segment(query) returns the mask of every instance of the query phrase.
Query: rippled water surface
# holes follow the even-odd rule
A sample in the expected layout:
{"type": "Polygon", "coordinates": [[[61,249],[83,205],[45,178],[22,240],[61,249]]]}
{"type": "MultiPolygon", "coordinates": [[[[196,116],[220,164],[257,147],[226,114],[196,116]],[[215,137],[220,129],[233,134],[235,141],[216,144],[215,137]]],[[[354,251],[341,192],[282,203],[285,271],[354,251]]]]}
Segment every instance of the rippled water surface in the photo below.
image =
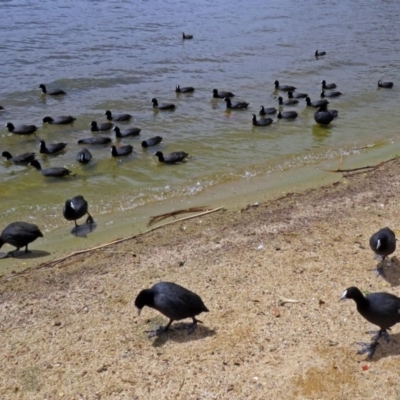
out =
{"type": "Polygon", "coordinates": [[[44,178],[32,167],[16,166],[0,160],[0,210],[2,226],[17,219],[39,221],[43,231],[48,232],[64,224],[60,211],[66,199],[81,193],[89,200],[92,215],[102,215],[124,210],[135,210],[138,206],[160,200],[196,194],[211,186],[284,169],[292,169],[294,175],[298,167],[352,152],[365,146],[378,143],[389,146],[398,146],[400,63],[399,3],[395,1],[288,1],[231,0],[229,4],[212,1],[183,2],[179,1],[50,1],[32,2],[0,1],[2,20],[0,27],[1,60],[0,103],[5,109],[0,115],[0,123],[34,124],[40,127],[35,138],[11,134],[4,128],[0,129],[1,151],[7,150],[14,155],[35,150],[43,166],[66,166],[75,173],[75,177],[57,180],[44,178]],[[251,127],[251,113],[258,114],[259,106],[277,106],[277,93],[272,83],[275,79],[295,86],[315,99],[319,98],[322,78],[335,83],[344,96],[331,100],[330,107],[339,110],[339,118],[328,127],[316,126],[313,117],[314,111],[301,102],[298,106],[284,108],[299,111],[299,118],[294,121],[279,121],[266,128],[251,127]],[[92,135],[88,125],[93,120],[104,122],[106,108],[116,113],[129,112],[134,116],[133,122],[120,127],[136,126],[142,129],[140,137],[117,141],[112,133],[106,133],[118,144],[133,144],[134,154],[120,159],[111,158],[108,146],[89,147],[94,157],[90,165],[82,166],[74,160],[81,147],[76,140],[92,135]],[[227,112],[223,100],[212,99],[212,88],[234,91],[236,100],[244,100],[250,103],[248,110],[227,112]],[[164,152],[183,150],[192,155],[188,162],[173,166],[161,165],[153,155],[158,149],[164,152]],[[49,142],[64,141],[68,143],[66,151],[56,156],[39,155],[38,148],[40,138],[49,142]],[[42,118],[46,116],[73,115],[77,119],[72,126],[42,126],[42,118]],[[59,98],[44,97],[38,88],[39,83],[66,90],[67,95],[59,98]],[[172,112],[153,112],[151,100],[154,96],[161,102],[175,102],[176,110],[172,112]],[[140,141],[156,134],[165,138],[160,146],[143,151],[140,141]],[[194,94],[175,94],[176,84],[196,87],[194,94]],[[378,79],[395,81],[393,90],[377,89],[378,79]],[[327,51],[327,57],[315,59],[315,49],[327,51]],[[182,40],[182,32],[193,34],[194,40],[182,40]]]}

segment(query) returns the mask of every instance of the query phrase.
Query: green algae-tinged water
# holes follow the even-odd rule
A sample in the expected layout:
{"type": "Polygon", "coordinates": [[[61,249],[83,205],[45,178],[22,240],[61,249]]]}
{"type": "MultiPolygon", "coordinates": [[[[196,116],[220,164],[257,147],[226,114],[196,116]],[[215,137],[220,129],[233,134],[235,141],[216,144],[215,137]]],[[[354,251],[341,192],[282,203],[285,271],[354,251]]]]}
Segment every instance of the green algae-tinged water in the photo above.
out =
{"type": "Polygon", "coordinates": [[[390,155],[400,152],[398,143],[400,72],[400,34],[398,27],[400,3],[389,1],[328,2],[275,0],[268,2],[231,0],[229,4],[207,1],[191,2],[163,1],[75,1],[68,3],[46,0],[37,4],[20,1],[1,1],[0,8],[3,18],[0,27],[1,59],[0,103],[5,109],[0,115],[0,125],[30,123],[40,126],[37,136],[25,137],[9,134],[5,128],[0,132],[1,151],[8,150],[14,155],[29,151],[38,151],[39,140],[68,142],[67,151],[57,156],[37,156],[44,166],[66,166],[75,173],[76,177],[59,180],[46,179],[31,167],[10,165],[0,160],[0,204],[1,228],[16,220],[25,220],[37,223],[46,236],[31,247],[46,250],[55,245],[70,249],[109,240],[123,235],[139,226],[143,228],[148,216],[198,203],[207,204],[207,193],[216,193],[234,185],[247,187],[240,195],[249,197],[261,187],[270,190],[280,180],[272,177],[277,172],[286,170],[287,191],[297,182],[313,179],[312,169],[344,155],[351,155],[349,163],[359,154],[367,162],[378,154],[390,155]],[[271,83],[276,79],[295,86],[315,99],[319,97],[320,81],[335,82],[344,96],[331,100],[331,108],[339,109],[339,118],[328,127],[316,126],[313,117],[314,110],[305,108],[304,103],[290,108],[298,111],[300,116],[295,122],[280,121],[266,128],[252,128],[251,113],[258,113],[259,106],[276,106],[278,94],[271,83]],[[124,159],[112,159],[107,147],[89,147],[95,157],[90,165],[81,166],[75,160],[78,139],[91,136],[88,125],[93,119],[103,123],[105,109],[132,113],[135,121],[120,127],[137,126],[143,129],[139,138],[123,139],[120,143],[134,145],[134,154],[124,159]],[[79,193],[90,201],[90,211],[98,222],[98,228],[86,240],[72,237],[69,232],[72,225],[63,219],[61,212],[64,200],[79,193]],[[234,91],[237,99],[251,103],[247,111],[226,113],[224,101],[211,99],[212,88],[234,91]],[[157,150],[168,151],[183,150],[191,154],[189,162],[176,166],[161,166],[152,154],[157,150]],[[74,115],[77,119],[73,126],[42,126],[41,121],[45,115],[74,115]],[[43,96],[37,87],[42,82],[50,88],[62,87],[69,95],[57,99],[43,96]],[[173,112],[153,112],[150,100],[156,96],[160,102],[174,102],[178,108],[173,112]],[[140,141],[155,135],[164,136],[163,144],[143,152],[140,141]],[[196,87],[194,95],[175,94],[175,84],[196,87]],[[376,89],[378,79],[395,81],[393,90],[376,89]],[[316,49],[327,51],[327,56],[316,60],[313,55],[316,49]],[[182,31],[195,35],[192,41],[181,41],[182,31]],[[359,150],[371,145],[379,148],[378,153],[371,150],[359,150]],[[264,184],[245,185],[253,179],[264,184]]]}

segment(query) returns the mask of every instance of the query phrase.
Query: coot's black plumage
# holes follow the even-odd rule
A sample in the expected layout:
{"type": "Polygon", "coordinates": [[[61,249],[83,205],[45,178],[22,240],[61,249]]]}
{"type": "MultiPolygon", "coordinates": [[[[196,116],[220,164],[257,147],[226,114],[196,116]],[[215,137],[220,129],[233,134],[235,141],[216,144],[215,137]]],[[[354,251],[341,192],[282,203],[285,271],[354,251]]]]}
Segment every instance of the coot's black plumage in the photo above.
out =
{"type": "Polygon", "coordinates": [[[218,91],[218,89],[213,89],[213,98],[218,98],[223,99],[227,97],[232,97],[236,96],[231,92],[227,91],[218,91]]]}
{"type": "Polygon", "coordinates": [[[169,322],[165,327],[161,327],[155,331],[149,331],[153,336],[167,332],[172,322],[192,317],[193,323],[190,328],[189,333],[193,333],[197,326],[197,323],[203,323],[195,317],[201,313],[209,311],[203,302],[199,295],[177,284],[170,282],[160,282],[147,289],[141,290],[135,300],[135,305],[140,313],[143,307],[147,306],[158,311],[168,318],[169,322]]]}
{"type": "Polygon", "coordinates": [[[31,161],[30,164],[31,165],[39,171],[40,171],[43,176],[50,177],[63,177],[71,174],[70,170],[64,167],[53,167],[44,169],[43,170],[39,161],[35,159],[35,160],[31,161]]]}
{"type": "Polygon", "coordinates": [[[66,93],[66,92],[60,89],[56,89],[49,92],[47,90],[46,86],[43,84],[41,84],[38,86],[41,90],[42,94],[46,94],[54,96],[65,95],[66,93]]]}
{"type": "Polygon", "coordinates": [[[393,82],[384,82],[381,80],[379,80],[378,83],[378,87],[385,88],[393,88],[393,82]]]}
{"type": "Polygon", "coordinates": [[[34,134],[37,130],[38,128],[34,125],[21,125],[16,127],[11,123],[10,122],[6,124],[6,126],[9,132],[16,134],[25,135],[34,134]]]}
{"type": "Polygon", "coordinates": [[[279,111],[277,114],[277,118],[280,119],[294,119],[298,117],[298,113],[295,111],[282,111],[284,112],[279,111]]]}
{"type": "Polygon", "coordinates": [[[6,158],[8,162],[9,161],[16,164],[26,164],[30,162],[35,159],[35,153],[31,152],[21,154],[13,157],[8,151],[2,151],[2,156],[6,158]]]}
{"type": "Polygon", "coordinates": [[[389,337],[387,330],[400,321],[400,298],[392,294],[382,292],[372,293],[365,296],[362,293],[357,287],[350,287],[344,291],[344,293],[339,300],[352,299],[356,302],[357,310],[366,320],[375,325],[379,326],[380,329],[377,335],[372,339],[372,343],[366,346],[357,353],[362,354],[368,352],[368,355],[371,359],[376,349],[379,338],[383,336],[389,342],[389,337]]]}
{"type": "Polygon", "coordinates": [[[101,144],[101,145],[110,143],[112,141],[111,138],[103,136],[94,136],[92,137],[86,138],[78,140],[78,144],[93,144],[93,145],[97,144],[101,144]]]}
{"type": "Polygon", "coordinates": [[[332,110],[332,112],[327,110],[326,106],[322,106],[324,107],[321,107],[315,112],[314,117],[315,121],[320,124],[323,125],[329,125],[330,122],[335,118],[335,114],[334,111],[338,112],[336,110],[332,110]]]}
{"type": "Polygon", "coordinates": [[[279,81],[277,80],[276,80],[273,82],[275,86],[276,91],[277,90],[286,91],[290,91],[294,92],[296,89],[296,87],[289,85],[280,85],[279,81]]]}
{"type": "Polygon", "coordinates": [[[163,110],[173,110],[176,108],[175,104],[171,103],[163,103],[159,104],[157,99],[156,98],[152,98],[151,102],[153,103],[153,107],[154,109],[163,110]]]}
{"type": "Polygon", "coordinates": [[[342,95],[342,93],[338,91],[324,92],[326,91],[322,90],[320,96],[321,98],[330,97],[337,97],[342,95]]]}
{"type": "Polygon", "coordinates": [[[185,158],[187,158],[189,154],[185,152],[181,151],[169,153],[164,155],[161,151],[157,151],[154,155],[158,157],[159,162],[170,164],[182,162],[185,158]]]}
{"type": "Polygon", "coordinates": [[[393,253],[396,249],[396,239],[395,234],[390,228],[386,227],[374,233],[370,238],[369,243],[371,248],[377,256],[381,258],[380,266],[377,269],[377,275],[383,274],[383,263],[386,257],[393,253]]]}
{"type": "Polygon", "coordinates": [[[257,120],[256,115],[254,114],[252,114],[252,122],[253,126],[267,126],[271,124],[272,124],[273,121],[272,118],[261,118],[257,120]]]}
{"type": "Polygon", "coordinates": [[[75,227],[79,227],[76,221],[82,217],[86,214],[88,215],[86,222],[89,224],[93,223],[94,221],[92,217],[88,211],[88,203],[81,194],[70,199],[66,200],[65,204],[63,208],[63,217],[69,221],[75,221],[75,227]]]}
{"type": "Polygon", "coordinates": [[[53,154],[58,152],[64,149],[67,145],[67,143],[62,142],[56,143],[46,144],[44,140],[40,140],[40,153],[45,154],[53,154]]]}
{"type": "Polygon", "coordinates": [[[304,100],[306,101],[307,106],[317,108],[325,106],[327,106],[328,103],[329,105],[329,101],[325,99],[313,101],[308,97],[307,96],[304,100]]]}
{"type": "Polygon", "coordinates": [[[92,158],[92,154],[90,152],[87,148],[83,148],[82,150],[77,153],[76,160],[81,163],[84,164],[85,164],[89,163],[92,158]]]}
{"type": "Polygon", "coordinates": [[[57,125],[65,125],[73,123],[73,122],[77,119],[71,116],[61,116],[53,117],[47,116],[43,118],[43,123],[47,123],[57,125]]]}
{"type": "Polygon", "coordinates": [[[249,104],[250,103],[244,102],[238,102],[232,103],[231,98],[229,97],[225,97],[224,100],[226,103],[227,109],[231,109],[242,110],[247,108],[249,104]]]}
{"type": "Polygon", "coordinates": [[[191,93],[195,91],[195,88],[193,87],[181,87],[178,85],[176,85],[176,87],[175,92],[178,93],[191,93]]]}
{"type": "Polygon", "coordinates": [[[289,99],[294,99],[292,98],[298,99],[305,98],[309,95],[308,94],[304,93],[295,93],[294,95],[292,91],[288,91],[287,94],[289,99]]]}
{"type": "Polygon", "coordinates": [[[140,128],[135,127],[126,129],[126,130],[121,131],[119,127],[117,126],[116,125],[113,129],[115,132],[115,136],[118,138],[120,138],[132,136],[137,136],[140,134],[141,130],[140,128]]]}
{"type": "Polygon", "coordinates": [[[183,31],[182,35],[182,39],[184,40],[188,40],[193,39],[193,35],[189,34],[185,34],[183,31]]]}
{"type": "Polygon", "coordinates": [[[146,148],[157,145],[158,144],[162,141],[163,138],[160,136],[156,136],[145,140],[141,142],[142,147],[146,148]]]}
{"type": "Polygon", "coordinates": [[[107,131],[112,129],[114,125],[110,122],[101,123],[100,125],[95,121],[90,122],[91,132],[107,131]]]}
{"type": "Polygon", "coordinates": [[[4,109],[4,107],[2,106],[0,106],[0,111],[3,111],[4,109]]]}
{"type": "Polygon", "coordinates": [[[338,86],[334,83],[331,83],[327,84],[325,80],[322,80],[321,83],[322,85],[322,89],[334,89],[338,86]]]}
{"type": "Polygon", "coordinates": [[[105,110],[107,111],[103,114],[107,116],[107,120],[111,121],[115,121],[124,122],[129,121],[132,117],[132,115],[125,113],[117,115],[113,115],[111,111],[109,110],[105,110]]]}
{"type": "Polygon", "coordinates": [[[326,54],[326,52],[324,51],[320,51],[316,50],[315,53],[315,57],[317,57],[317,58],[321,56],[325,56],[326,54]]]}
{"type": "Polygon", "coordinates": [[[20,248],[25,246],[25,253],[28,253],[28,244],[34,241],[38,238],[43,236],[43,235],[37,226],[33,224],[21,221],[17,221],[10,224],[4,229],[0,235],[0,248],[6,243],[16,247],[16,250],[8,253],[12,255],[15,252],[20,250],[20,248]]]}
{"type": "Polygon", "coordinates": [[[279,105],[285,105],[290,106],[297,105],[299,102],[299,100],[295,99],[291,98],[293,99],[282,100],[284,99],[280,96],[279,95],[278,100],[279,105]]]}
{"type": "Polygon", "coordinates": [[[133,146],[131,145],[126,145],[117,147],[115,146],[111,146],[111,154],[113,157],[117,157],[129,155],[133,150],[133,146]]]}
{"type": "Polygon", "coordinates": [[[277,110],[275,107],[264,108],[266,107],[262,106],[260,108],[259,115],[262,116],[274,114],[278,111],[277,110]]]}

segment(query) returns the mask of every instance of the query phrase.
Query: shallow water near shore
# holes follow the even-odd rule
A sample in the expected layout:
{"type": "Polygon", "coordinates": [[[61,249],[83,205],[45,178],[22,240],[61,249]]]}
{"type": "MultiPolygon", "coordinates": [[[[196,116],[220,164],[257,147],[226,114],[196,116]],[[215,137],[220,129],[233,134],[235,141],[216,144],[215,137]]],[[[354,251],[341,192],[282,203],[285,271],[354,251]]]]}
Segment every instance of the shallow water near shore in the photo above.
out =
{"type": "MultiPolygon", "coordinates": [[[[311,186],[333,179],[320,166],[337,165],[341,155],[350,163],[367,164],[399,153],[398,124],[399,41],[396,36],[399,5],[391,2],[357,7],[356,11],[346,4],[329,3],[329,16],[326,3],[274,1],[266,8],[263,2],[231,1],[228,13],[222,5],[209,2],[193,5],[178,2],[138,3],[108,1],[71,4],[44,1],[37,5],[28,5],[19,1],[2,2],[0,8],[7,16],[0,28],[2,55],[0,66],[5,77],[0,88],[0,103],[5,109],[0,115],[0,123],[33,123],[40,127],[36,136],[27,137],[1,132],[1,151],[8,150],[14,155],[29,151],[38,151],[39,140],[68,142],[67,150],[56,156],[37,155],[43,166],[67,166],[77,176],[61,180],[45,179],[34,168],[0,162],[0,211],[2,227],[15,220],[27,220],[38,224],[46,236],[30,246],[55,255],[144,231],[149,216],[197,205],[224,205],[254,201],[259,197],[292,190],[300,185],[311,186]],[[251,113],[258,114],[259,105],[276,106],[278,93],[271,84],[275,80],[296,86],[299,92],[307,92],[313,100],[319,98],[321,79],[336,83],[343,96],[330,100],[330,107],[339,110],[339,118],[328,127],[316,126],[313,117],[314,109],[306,108],[303,103],[289,108],[300,112],[296,121],[279,121],[266,128],[251,127],[251,113]],[[76,140],[92,135],[88,126],[93,119],[103,123],[105,109],[132,113],[134,120],[120,128],[135,126],[142,128],[140,137],[116,141],[113,133],[104,133],[118,143],[134,145],[134,154],[124,159],[111,159],[108,147],[90,148],[95,159],[85,167],[74,161],[80,147],[76,140]],[[85,239],[70,235],[73,224],[64,221],[61,210],[65,200],[78,194],[85,195],[99,227],[85,239]],[[249,101],[250,105],[247,111],[226,112],[224,101],[210,98],[213,87],[234,92],[237,100],[249,101]],[[160,165],[153,155],[156,150],[169,151],[184,150],[190,154],[189,161],[175,166],[160,165]],[[63,127],[41,125],[43,116],[70,115],[77,117],[74,124],[63,127]],[[68,93],[64,98],[44,97],[36,86],[47,83],[49,89],[60,87],[68,93]],[[178,105],[174,112],[153,112],[151,97],[178,105]],[[164,136],[163,144],[143,152],[139,142],[154,135],[164,136]],[[194,94],[175,94],[175,84],[196,87],[194,94]],[[378,79],[395,81],[393,90],[377,89],[378,79]],[[194,40],[181,41],[182,31],[193,34],[194,40]],[[315,59],[316,48],[327,51],[327,56],[315,59]]],[[[1,260],[0,271],[23,268],[19,264],[43,261],[48,257],[25,260],[1,260]]]]}

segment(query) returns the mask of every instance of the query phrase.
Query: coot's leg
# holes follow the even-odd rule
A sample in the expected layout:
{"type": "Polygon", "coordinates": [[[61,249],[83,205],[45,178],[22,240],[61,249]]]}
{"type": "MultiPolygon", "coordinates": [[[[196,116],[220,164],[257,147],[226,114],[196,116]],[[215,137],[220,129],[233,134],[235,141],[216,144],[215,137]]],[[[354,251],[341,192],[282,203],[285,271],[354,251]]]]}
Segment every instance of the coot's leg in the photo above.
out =
{"type": "Polygon", "coordinates": [[[168,331],[171,324],[172,324],[173,320],[171,319],[168,324],[164,327],[162,327],[162,326],[155,330],[150,330],[145,332],[148,333],[148,338],[160,335],[168,331]]]}

